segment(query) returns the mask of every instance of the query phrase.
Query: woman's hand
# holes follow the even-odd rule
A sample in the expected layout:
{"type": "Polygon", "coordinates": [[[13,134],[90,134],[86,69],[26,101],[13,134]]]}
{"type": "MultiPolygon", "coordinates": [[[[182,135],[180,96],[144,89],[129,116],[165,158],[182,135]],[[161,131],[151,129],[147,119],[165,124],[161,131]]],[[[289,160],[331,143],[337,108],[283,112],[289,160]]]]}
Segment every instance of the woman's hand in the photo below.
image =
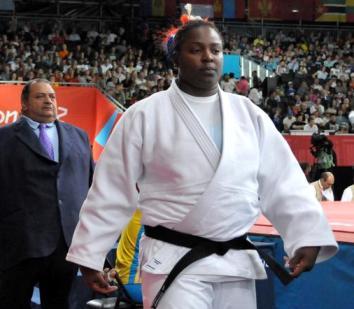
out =
{"type": "Polygon", "coordinates": [[[289,262],[290,274],[294,277],[298,277],[302,272],[306,271],[310,271],[313,267],[314,265],[320,249],[320,247],[303,247],[298,249],[295,253],[294,257],[291,258],[288,262],[289,262]]]}
{"type": "Polygon", "coordinates": [[[106,269],[102,272],[85,267],[81,266],[80,268],[81,272],[83,275],[84,280],[89,287],[95,291],[102,294],[108,294],[113,292],[117,290],[116,286],[110,284],[110,283],[114,277],[115,273],[111,273],[115,271],[113,270],[106,269]]]}

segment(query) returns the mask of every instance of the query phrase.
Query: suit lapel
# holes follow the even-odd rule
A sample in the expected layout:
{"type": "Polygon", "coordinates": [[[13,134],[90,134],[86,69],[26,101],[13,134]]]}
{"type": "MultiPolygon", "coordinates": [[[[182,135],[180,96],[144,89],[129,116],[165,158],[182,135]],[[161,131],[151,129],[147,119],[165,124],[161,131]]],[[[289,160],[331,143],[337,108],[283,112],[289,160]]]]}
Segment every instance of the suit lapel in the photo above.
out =
{"type": "Polygon", "coordinates": [[[58,121],[55,121],[58,130],[59,144],[59,161],[60,163],[64,161],[67,156],[69,155],[71,147],[72,147],[72,138],[70,133],[71,129],[71,128],[62,123],[58,121]]]}
{"type": "Polygon", "coordinates": [[[50,159],[48,155],[41,145],[39,140],[38,138],[33,131],[24,118],[21,118],[15,127],[15,133],[18,139],[31,149],[34,152],[46,158],[50,159]]]}

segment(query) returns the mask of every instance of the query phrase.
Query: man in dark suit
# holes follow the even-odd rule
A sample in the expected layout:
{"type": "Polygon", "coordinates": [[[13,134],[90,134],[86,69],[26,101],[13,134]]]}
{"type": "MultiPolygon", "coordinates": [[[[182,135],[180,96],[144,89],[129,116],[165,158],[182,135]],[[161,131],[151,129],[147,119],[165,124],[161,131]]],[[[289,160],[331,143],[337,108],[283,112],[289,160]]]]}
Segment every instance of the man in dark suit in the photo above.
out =
{"type": "Polygon", "coordinates": [[[86,133],[80,129],[57,120],[57,106],[55,93],[48,80],[36,79],[26,84],[21,94],[22,117],[13,124],[0,128],[0,298],[0,307],[6,309],[19,309],[30,308],[30,302],[34,285],[39,284],[42,309],[68,308],[68,296],[72,282],[76,275],[77,268],[64,260],[71,241],[73,232],[78,220],[80,208],[87,194],[91,181],[93,169],[90,144],[86,133]]]}

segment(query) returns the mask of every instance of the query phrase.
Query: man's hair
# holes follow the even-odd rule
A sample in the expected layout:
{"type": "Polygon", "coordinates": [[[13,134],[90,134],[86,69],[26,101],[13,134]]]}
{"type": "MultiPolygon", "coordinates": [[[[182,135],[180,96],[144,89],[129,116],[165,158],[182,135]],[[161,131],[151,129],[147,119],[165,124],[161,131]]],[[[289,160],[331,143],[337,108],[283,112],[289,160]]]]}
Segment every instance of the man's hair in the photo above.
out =
{"type": "Polygon", "coordinates": [[[334,177],[332,173],[330,172],[324,172],[320,174],[322,175],[319,177],[325,181],[331,176],[333,176],[334,177]]]}
{"type": "Polygon", "coordinates": [[[177,32],[174,37],[173,42],[173,44],[171,44],[171,49],[169,52],[170,57],[175,61],[178,57],[181,47],[189,33],[193,30],[200,27],[208,27],[216,31],[218,34],[221,40],[222,40],[222,36],[215,24],[209,21],[199,19],[197,20],[192,20],[183,25],[177,32]]]}
{"type": "Polygon", "coordinates": [[[40,78],[36,78],[38,79],[34,79],[27,82],[24,87],[21,94],[21,103],[23,104],[27,102],[28,100],[31,88],[32,85],[36,83],[42,83],[51,84],[51,82],[46,79],[40,78]]]}

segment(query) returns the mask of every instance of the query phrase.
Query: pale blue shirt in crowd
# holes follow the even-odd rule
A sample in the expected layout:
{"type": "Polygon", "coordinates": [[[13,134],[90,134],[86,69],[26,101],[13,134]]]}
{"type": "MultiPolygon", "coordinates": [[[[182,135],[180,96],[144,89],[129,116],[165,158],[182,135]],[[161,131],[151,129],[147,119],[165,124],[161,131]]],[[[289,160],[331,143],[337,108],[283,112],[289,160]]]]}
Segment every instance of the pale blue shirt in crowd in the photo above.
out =
{"type": "MultiPolygon", "coordinates": [[[[46,123],[47,127],[46,132],[53,146],[54,154],[54,161],[59,162],[59,141],[58,132],[56,126],[53,121],[50,123],[46,123]]],[[[35,121],[28,117],[23,115],[22,117],[26,120],[29,125],[37,137],[39,138],[39,127],[40,123],[35,121]]]]}

